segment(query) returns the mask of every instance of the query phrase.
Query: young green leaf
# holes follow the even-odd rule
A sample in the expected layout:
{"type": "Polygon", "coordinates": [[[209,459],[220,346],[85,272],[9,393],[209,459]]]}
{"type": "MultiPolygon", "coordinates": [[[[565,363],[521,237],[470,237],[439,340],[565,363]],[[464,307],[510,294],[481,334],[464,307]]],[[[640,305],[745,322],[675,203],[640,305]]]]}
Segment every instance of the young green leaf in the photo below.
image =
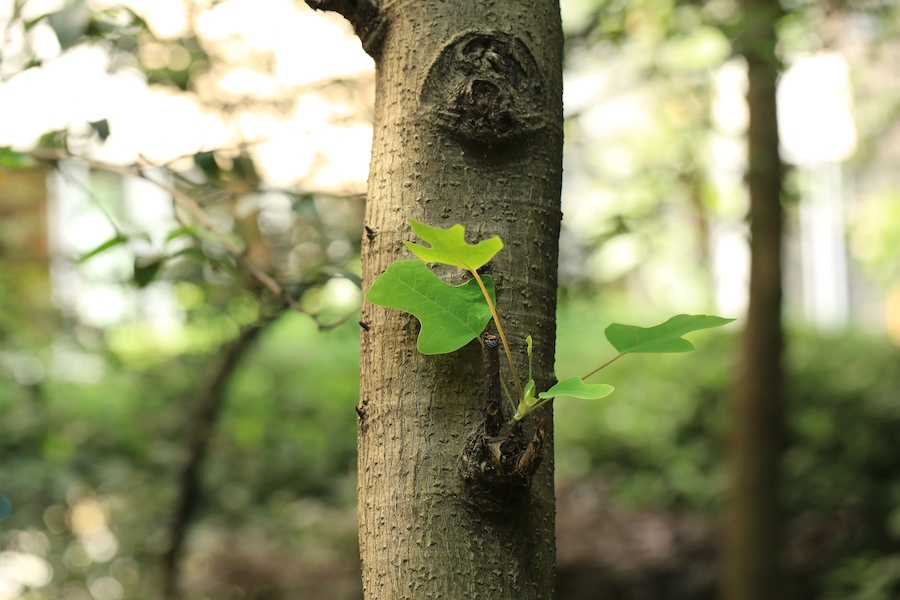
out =
{"type": "MultiPolygon", "coordinates": [[[[481,334],[491,318],[491,312],[475,280],[470,280],[459,286],[452,286],[442,281],[420,260],[402,260],[394,263],[375,280],[365,297],[372,303],[402,310],[412,314],[421,322],[421,328],[417,345],[422,354],[442,354],[452,352],[462,347],[481,334]]],[[[493,282],[490,277],[484,275],[483,280],[492,298],[494,294],[493,282]]]]}
{"type": "Polygon", "coordinates": [[[409,220],[414,232],[424,241],[431,244],[431,248],[410,242],[405,242],[406,246],[423,261],[447,264],[471,271],[475,271],[491,260],[504,246],[498,235],[473,245],[466,243],[464,239],[465,230],[462,225],[456,224],[448,229],[435,228],[415,221],[409,220]]]}
{"type": "Polygon", "coordinates": [[[682,315],[676,316],[657,326],[646,328],[615,323],[608,326],[605,332],[607,339],[621,354],[632,353],[675,353],[693,351],[694,347],[691,343],[680,336],[698,330],[722,326],[735,320],[715,316],[701,315],[682,315]]]}
{"type": "Polygon", "coordinates": [[[614,387],[606,384],[586,384],[580,377],[572,377],[559,382],[546,391],[539,394],[540,399],[548,399],[560,396],[570,396],[583,399],[599,399],[607,396],[614,391],[614,387]]]}
{"type": "Polygon", "coordinates": [[[496,253],[503,248],[502,240],[496,236],[473,245],[466,243],[464,239],[465,230],[462,225],[456,224],[446,230],[429,226],[415,221],[409,220],[414,232],[432,246],[430,248],[409,242],[404,242],[410,250],[423,261],[442,263],[468,270],[473,276],[482,293],[493,318],[508,361],[518,395],[522,397],[524,392],[512,358],[510,347],[497,312],[493,292],[488,291],[477,269],[487,264],[496,253]]]}

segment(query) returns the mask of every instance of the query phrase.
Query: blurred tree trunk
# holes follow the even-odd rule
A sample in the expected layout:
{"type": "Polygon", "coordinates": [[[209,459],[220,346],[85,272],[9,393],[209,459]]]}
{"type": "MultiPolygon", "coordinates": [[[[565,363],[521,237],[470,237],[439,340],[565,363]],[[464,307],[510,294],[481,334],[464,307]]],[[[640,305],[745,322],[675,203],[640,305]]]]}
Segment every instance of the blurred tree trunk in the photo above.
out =
{"type": "MultiPolygon", "coordinates": [[[[452,0],[383,3],[376,0],[306,0],[314,8],[337,11],[348,19],[376,64],[376,97],[373,145],[362,256],[364,290],[395,260],[413,257],[401,243],[413,238],[408,219],[446,228],[458,222],[465,226],[470,243],[499,234],[506,246],[489,266],[498,288],[498,307],[521,374],[527,372],[524,337],[532,333],[535,341],[535,377],[540,388],[553,378],[562,134],[561,77],[563,40],[557,0],[511,0],[487,3],[452,0]]],[[[533,480],[528,501],[493,514],[470,506],[460,482],[457,463],[468,435],[482,426],[484,401],[480,350],[476,343],[450,355],[424,356],[416,351],[417,323],[411,316],[364,302],[361,319],[361,393],[358,434],[358,512],[363,584],[367,600],[491,598],[495,600],[552,600],[555,596],[554,498],[551,431],[545,440],[544,459],[533,480]]],[[[444,269],[440,274],[457,284],[462,275],[444,269]]],[[[526,423],[526,437],[536,426],[526,423]]]]}
{"type": "Polygon", "coordinates": [[[732,396],[730,450],[730,492],[726,516],[723,592],[725,600],[777,600],[782,597],[782,583],[780,575],[781,540],[779,490],[779,462],[781,457],[784,402],[782,363],[783,340],[781,318],[782,282],[782,216],[781,197],[783,169],[780,159],[776,102],[776,88],[780,67],[776,54],[776,23],[782,14],[778,0],[753,0],[744,3],[744,26],[738,48],[749,66],[747,99],[749,110],[747,183],[749,188],[751,264],[748,312],[742,344],[738,377],[732,396]]]}
{"type": "Polygon", "coordinates": [[[53,306],[50,279],[47,212],[48,208],[47,169],[43,167],[16,168],[0,167],[0,264],[0,313],[4,318],[0,320],[0,344],[7,343],[8,326],[15,324],[22,330],[27,330],[30,337],[53,338],[57,321],[50,317],[57,311],[53,306]]]}
{"type": "Polygon", "coordinates": [[[193,401],[192,414],[184,435],[185,461],[178,479],[178,495],[172,510],[171,521],[169,525],[169,543],[162,556],[162,599],[167,600],[177,600],[182,597],[180,586],[181,571],[179,562],[191,523],[202,502],[202,468],[214,434],[217,420],[225,401],[228,387],[236,370],[248,354],[263,331],[283,314],[284,306],[272,314],[261,317],[257,323],[243,328],[238,338],[223,349],[212,368],[211,376],[200,380],[203,384],[193,401]]]}

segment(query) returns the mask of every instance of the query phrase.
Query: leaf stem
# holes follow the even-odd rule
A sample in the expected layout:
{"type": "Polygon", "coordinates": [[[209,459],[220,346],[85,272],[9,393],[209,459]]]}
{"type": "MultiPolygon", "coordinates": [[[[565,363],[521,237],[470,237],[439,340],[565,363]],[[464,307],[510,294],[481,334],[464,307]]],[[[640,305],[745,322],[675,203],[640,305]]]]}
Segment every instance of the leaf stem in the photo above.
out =
{"type": "MultiPolygon", "coordinates": [[[[512,372],[514,382],[519,398],[524,398],[524,393],[511,354],[510,348],[500,321],[499,316],[481,277],[475,269],[469,269],[476,280],[487,302],[494,321],[512,372]]],[[[507,397],[509,395],[507,390],[507,397]]],[[[504,389],[506,388],[504,383],[504,389]]]]}
{"type": "Polygon", "coordinates": [[[517,404],[510,393],[510,392],[506,383],[501,376],[499,379],[502,388],[514,412],[517,408],[517,404]]]}
{"type": "Polygon", "coordinates": [[[528,415],[532,412],[553,400],[553,398],[546,398],[541,400],[532,406],[528,408],[522,413],[520,418],[516,420],[521,421],[528,415]]]}
{"type": "Polygon", "coordinates": [[[618,359],[625,355],[625,353],[620,353],[600,366],[590,372],[581,378],[585,380],[601,370],[609,365],[618,359]]]}

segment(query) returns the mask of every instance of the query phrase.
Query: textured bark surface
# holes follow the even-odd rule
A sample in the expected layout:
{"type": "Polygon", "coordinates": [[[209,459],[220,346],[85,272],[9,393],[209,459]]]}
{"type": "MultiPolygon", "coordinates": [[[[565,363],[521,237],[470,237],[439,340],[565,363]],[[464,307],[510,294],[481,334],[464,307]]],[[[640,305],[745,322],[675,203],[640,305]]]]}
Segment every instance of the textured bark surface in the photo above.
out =
{"type": "MultiPolygon", "coordinates": [[[[377,31],[362,42],[376,61],[376,100],[373,147],[362,255],[364,290],[395,260],[412,257],[401,242],[413,239],[409,218],[444,228],[460,222],[466,229],[469,243],[499,234],[506,246],[488,267],[497,285],[497,302],[520,374],[528,373],[524,339],[530,333],[535,339],[535,377],[541,390],[551,383],[554,358],[557,252],[560,216],[562,125],[561,90],[562,38],[558,3],[550,0],[523,0],[484,2],[425,0],[418,2],[357,3],[377,12],[377,31]]],[[[364,302],[362,310],[358,509],[363,583],[367,600],[479,598],[553,600],[555,566],[552,431],[544,438],[544,457],[532,483],[529,501],[501,513],[483,513],[466,502],[457,462],[469,434],[484,421],[482,355],[476,342],[451,355],[425,356],[416,351],[417,322],[411,316],[364,302]]],[[[347,15],[356,4],[349,2],[310,2],[318,8],[338,10],[352,21],[358,33],[372,30],[347,15]]],[[[457,284],[465,276],[448,269],[435,269],[446,280],[457,284]]],[[[541,415],[525,424],[525,439],[530,439],[541,415]]],[[[501,372],[513,388],[507,367],[501,372]]]]}
{"type": "Polygon", "coordinates": [[[783,171],[779,156],[778,122],[776,114],[776,89],[780,65],[776,55],[776,22],[782,13],[777,0],[755,0],[744,4],[746,28],[741,50],[748,64],[748,87],[747,98],[749,111],[747,179],[750,197],[751,268],[748,312],[741,351],[739,377],[732,397],[730,465],[731,475],[725,534],[725,552],[723,564],[723,592],[725,600],[777,600],[782,597],[782,582],[780,577],[781,539],[779,492],[779,463],[782,449],[783,393],[781,301],[782,297],[782,219],[781,195],[783,171]]]}

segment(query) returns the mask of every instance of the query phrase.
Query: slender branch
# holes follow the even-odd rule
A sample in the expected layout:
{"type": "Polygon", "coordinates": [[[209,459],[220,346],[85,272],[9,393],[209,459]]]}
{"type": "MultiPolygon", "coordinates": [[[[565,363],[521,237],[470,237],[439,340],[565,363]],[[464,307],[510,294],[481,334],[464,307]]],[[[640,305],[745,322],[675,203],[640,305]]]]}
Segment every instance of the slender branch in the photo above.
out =
{"type": "Polygon", "coordinates": [[[96,209],[100,211],[113,229],[117,236],[124,236],[123,229],[107,208],[99,199],[94,191],[89,185],[72,174],[61,169],[57,169],[61,176],[70,184],[80,189],[92,203],[96,209]]]}
{"type": "Polygon", "coordinates": [[[329,323],[323,323],[318,320],[318,313],[306,309],[271,276],[251,263],[241,250],[227,234],[216,227],[197,201],[189,195],[148,175],[140,165],[125,166],[106,163],[89,158],[72,154],[63,150],[35,150],[30,153],[35,159],[54,162],[64,159],[71,159],[89,167],[125,176],[136,177],[152,183],[171,197],[177,206],[183,209],[214,235],[217,241],[231,254],[242,270],[260,283],[283,301],[290,308],[313,319],[320,330],[332,329],[342,324],[355,314],[355,311],[342,316],[329,323]]]}
{"type": "Polygon", "coordinates": [[[581,378],[585,380],[609,365],[618,359],[625,355],[625,353],[620,353],[600,366],[590,372],[586,375],[581,378]]]}
{"type": "Polygon", "coordinates": [[[517,406],[516,402],[511,394],[505,381],[501,377],[500,383],[505,395],[510,403],[510,404],[515,412],[517,406]]]}
{"type": "Polygon", "coordinates": [[[179,480],[179,490],[169,527],[169,544],[162,557],[162,588],[164,600],[175,600],[180,597],[179,586],[180,571],[179,560],[190,523],[197,510],[202,497],[201,480],[201,469],[213,435],[216,421],[224,403],[227,387],[238,366],[264,329],[285,312],[282,308],[276,313],[263,319],[255,325],[244,328],[237,340],[231,343],[222,354],[208,385],[199,391],[194,407],[194,412],[185,435],[186,461],[182,468],[179,480]]]}

